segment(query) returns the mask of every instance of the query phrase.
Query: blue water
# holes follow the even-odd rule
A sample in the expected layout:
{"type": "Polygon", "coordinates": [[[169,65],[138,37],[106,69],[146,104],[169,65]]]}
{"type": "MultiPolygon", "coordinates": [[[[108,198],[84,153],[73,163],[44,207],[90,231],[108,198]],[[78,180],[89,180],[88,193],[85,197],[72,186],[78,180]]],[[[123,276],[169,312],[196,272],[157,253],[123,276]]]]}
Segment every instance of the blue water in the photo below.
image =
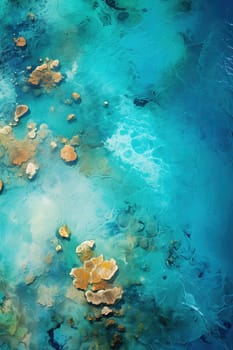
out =
{"type": "Polygon", "coordinates": [[[4,185],[0,198],[0,349],[64,349],[68,350],[113,349],[233,350],[233,278],[232,229],[233,187],[232,183],[233,163],[233,4],[229,1],[132,0],[104,1],[81,0],[67,2],[63,0],[37,1],[1,1],[0,112],[0,178],[4,185]],[[97,306],[88,303],[83,291],[73,288],[70,269],[83,266],[75,252],[77,245],[89,239],[95,240],[95,256],[102,254],[105,259],[115,259],[119,268],[112,286],[122,286],[123,298],[111,306],[113,313],[109,316],[100,316],[103,305],[97,306]],[[32,86],[27,82],[30,72],[47,58],[60,60],[59,69],[64,78],[59,84],[48,90],[32,86]],[[69,144],[74,135],[79,135],[80,143],[74,145],[78,158],[77,162],[67,165],[59,156],[64,143],[69,144]],[[24,140],[24,151],[34,146],[37,150],[19,166],[12,164],[12,157],[20,140],[24,140]],[[26,104],[31,109],[6,136],[3,128],[12,122],[17,104],[26,104]],[[29,161],[40,167],[35,177],[30,181],[25,172],[29,161]],[[59,237],[58,228],[66,223],[72,232],[69,240],[59,237]],[[16,47],[13,38],[21,36],[28,40],[25,48],[16,47]],[[28,140],[29,123],[36,123],[36,138],[28,140]],[[71,95],[75,91],[81,95],[81,103],[73,102],[71,95]],[[73,112],[77,118],[70,123],[65,119],[73,112]],[[55,251],[58,244],[62,245],[62,252],[55,251]],[[52,149],[51,142],[56,142],[58,148],[52,149]],[[120,7],[125,10],[114,9],[110,4],[120,7]]]}

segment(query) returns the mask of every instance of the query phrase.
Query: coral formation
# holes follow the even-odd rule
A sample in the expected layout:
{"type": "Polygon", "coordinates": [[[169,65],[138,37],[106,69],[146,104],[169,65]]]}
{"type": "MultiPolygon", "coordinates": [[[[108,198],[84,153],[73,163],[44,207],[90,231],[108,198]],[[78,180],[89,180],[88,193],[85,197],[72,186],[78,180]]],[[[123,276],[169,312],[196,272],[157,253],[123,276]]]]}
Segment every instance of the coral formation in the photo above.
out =
{"type": "Polygon", "coordinates": [[[19,324],[19,318],[17,314],[17,309],[16,307],[13,303],[11,299],[5,298],[4,299],[4,300],[0,307],[0,337],[3,335],[8,335],[12,336],[15,335],[19,324]]]}
{"type": "Polygon", "coordinates": [[[10,134],[12,131],[12,130],[11,126],[7,125],[1,128],[0,129],[0,136],[3,135],[5,136],[10,134]]]}
{"type": "Polygon", "coordinates": [[[44,285],[40,285],[38,289],[38,297],[37,301],[40,305],[48,307],[52,307],[55,301],[54,298],[57,294],[58,293],[58,289],[56,286],[48,287],[44,285]]]}
{"type": "Polygon", "coordinates": [[[62,251],[62,247],[59,243],[58,246],[57,244],[55,248],[56,252],[58,252],[62,251]]]}
{"type": "Polygon", "coordinates": [[[80,260],[80,261],[84,262],[85,260],[89,260],[92,256],[94,244],[95,244],[94,240],[88,240],[90,241],[85,241],[80,244],[76,249],[76,253],[78,256],[80,260]]]}
{"type": "Polygon", "coordinates": [[[68,120],[66,121],[70,121],[68,122],[73,121],[77,118],[76,117],[75,114],[69,114],[66,119],[68,120]]]}
{"type": "Polygon", "coordinates": [[[18,47],[25,47],[27,44],[27,42],[25,38],[21,36],[22,37],[14,38],[15,45],[18,47]]]}
{"type": "Polygon", "coordinates": [[[35,123],[31,122],[29,123],[28,123],[27,127],[28,131],[28,135],[27,133],[28,138],[32,139],[36,138],[37,134],[37,128],[35,123]]]}
{"type": "Polygon", "coordinates": [[[26,114],[29,110],[29,107],[26,105],[18,105],[16,108],[14,116],[14,120],[17,124],[18,123],[20,118],[26,114]]]}
{"type": "Polygon", "coordinates": [[[70,145],[73,146],[79,146],[80,144],[80,139],[79,135],[74,135],[70,140],[70,145]]]}
{"type": "Polygon", "coordinates": [[[101,311],[101,313],[103,316],[107,316],[111,314],[112,314],[113,310],[107,306],[104,306],[101,311]]]}
{"type": "MultiPolygon", "coordinates": [[[[93,252],[92,250],[95,244],[94,240],[90,240],[82,242],[76,249],[76,252],[83,263],[83,267],[77,268],[73,268],[70,273],[70,276],[74,278],[73,284],[77,289],[86,290],[85,296],[88,302],[97,305],[104,304],[111,305],[115,303],[118,299],[121,299],[123,291],[121,287],[111,287],[109,281],[112,280],[118,269],[115,259],[104,260],[103,255],[98,255],[100,256],[90,258],[93,252]],[[91,290],[88,290],[89,284],[91,285],[91,290]]],[[[103,309],[103,313],[107,314],[111,310],[103,309]]]]}
{"type": "MultiPolygon", "coordinates": [[[[0,129],[0,146],[2,151],[2,155],[4,163],[8,165],[14,165],[18,167],[18,175],[21,176],[26,175],[30,180],[34,177],[36,172],[39,168],[34,162],[30,161],[35,156],[36,152],[37,146],[41,140],[38,137],[38,142],[33,139],[28,139],[27,137],[23,139],[17,139],[14,134],[11,126],[7,125],[0,129]],[[26,162],[30,162],[28,164],[24,166],[26,162]],[[20,167],[23,166],[23,169],[20,167]]],[[[16,115],[22,115],[22,110],[16,115]]],[[[27,110],[23,108],[24,112],[27,110]]]]}
{"type": "Polygon", "coordinates": [[[36,132],[37,129],[36,128],[31,130],[30,130],[27,135],[29,139],[33,139],[36,138],[37,135],[36,132]]]}
{"type": "Polygon", "coordinates": [[[58,230],[60,236],[64,238],[69,238],[71,234],[71,231],[65,223],[64,225],[63,225],[59,228],[59,232],[58,230]]]}
{"type": "Polygon", "coordinates": [[[111,260],[106,260],[104,261],[100,264],[95,266],[95,267],[92,271],[91,278],[91,282],[94,283],[100,283],[102,279],[103,280],[110,280],[115,274],[118,269],[118,267],[115,260],[113,259],[109,259],[111,260]]]}
{"type": "Polygon", "coordinates": [[[34,274],[30,273],[25,277],[25,283],[26,285],[30,285],[31,284],[35,281],[36,277],[34,274]]]}
{"type": "Polygon", "coordinates": [[[57,148],[57,143],[55,141],[51,141],[50,145],[53,151],[54,150],[57,148]]]}
{"type": "Polygon", "coordinates": [[[26,162],[31,158],[34,156],[36,148],[34,144],[32,142],[25,140],[14,140],[10,146],[9,144],[8,153],[9,151],[10,162],[14,165],[19,166],[26,162]]]}
{"type": "Polygon", "coordinates": [[[88,288],[90,277],[90,273],[86,270],[83,268],[73,268],[70,273],[70,276],[74,277],[73,284],[77,289],[80,289],[85,290],[88,288]]]}
{"type": "Polygon", "coordinates": [[[114,288],[104,290],[100,290],[96,292],[88,291],[85,292],[85,295],[88,302],[95,305],[105,304],[110,305],[114,305],[117,300],[122,298],[122,296],[123,292],[121,287],[112,287],[114,288]]]}
{"type": "Polygon", "coordinates": [[[61,149],[60,154],[61,158],[67,163],[72,162],[74,162],[77,158],[78,157],[76,152],[75,151],[74,147],[69,145],[66,145],[61,149]]]}
{"type": "Polygon", "coordinates": [[[119,334],[115,333],[112,338],[111,344],[111,348],[115,349],[116,348],[118,349],[122,344],[123,343],[123,339],[122,338],[119,334]]]}
{"type": "Polygon", "coordinates": [[[75,92],[73,92],[72,95],[72,99],[76,102],[80,102],[81,101],[81,97],[79,93],[75,92]]]}
{"type": "Polygon", "coordinates": [[[55,70],[59,65],[59,61],[57,60],[50,60],[48,59],[44,61],[44,63],[36,67],[31,73],[29,77],[28,82],[29,83],[33,86],[37,87],[41,87],[45,89],[45,90],[49,90],[54,87],[59,83],[60,83],[63,78],[62,74],[59,72],[55,70]]]}
{"type": "Polygon", "coordinates": [[[26,170],[25,172],[28,178],[29,180],[30,178],[30,180],[34,178],[36,174],[38,169],[40,168],[32,162],[29,162],[27,165],[26,170]]]}

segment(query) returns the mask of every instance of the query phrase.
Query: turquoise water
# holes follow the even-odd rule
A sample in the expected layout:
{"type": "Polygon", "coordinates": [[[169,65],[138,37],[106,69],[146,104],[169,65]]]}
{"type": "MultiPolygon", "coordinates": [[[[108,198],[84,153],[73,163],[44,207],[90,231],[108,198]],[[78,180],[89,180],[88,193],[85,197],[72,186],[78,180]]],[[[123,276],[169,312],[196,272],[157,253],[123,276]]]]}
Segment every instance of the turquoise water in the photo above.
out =
{"type": "Polygon", "coordinates": [[[0,178],[4,186],[0,196],[0,349],[46,349],[86,350],[125,349],[219,350],[232,349],[233,291],[232,218],[233,196],[232,174],[233,86],[233,7],[230,1],[130,0],[106,1],[97,0],[1,1],[0,112],[0,178]],[[85,240],[95,240],[94,256],[103,255],[105,260],[114,259],[119,267],[111,286],[122,286],[122,298],[111,305],[112,315],[101,316],[103,305],[88,304],[84,291],[74,288],[70,274],[71,268],[83,266],[74,250],[85,240]],[[60,65],[53,70],[61,72],[63,80],[51,87],[34,86],[28,82],[31,72],[45,61],[59,59],[60,65]],[[79,143],[74,145],[79,160],[68,164],[61,159],[60,152],[65,144],[70,144],[74,135],[79,135],[79,143]],[[13,124],[16,105],[26,104],[30,110],[7,134],[5,126],[13,124]],[[19,165],[13,164],[20,146],[29,156],[19,165]],[[35,177],[29,179],[25,170],[30,161],[38,167],[35,177]],[[70,239],[60,237],[58,230],[64,223],[71,229],[70,239]],[[23,36],[27,41],[26,47],[17,47],[13,39],[23,36]],[[27,136],[31,122],[36,124],[36,137],[32,139],[27,136]],[[75,102],[72,98],[73,91],[81,94],[81,101],[75,102]],[[67,122],[68,114],[75,114],[76,119],[67,122]],[[58,244],[63,248],[60,252],[55,251],[58,244]],[[55,142],[57,146],[54,150],[50,142],[55,142]]]}

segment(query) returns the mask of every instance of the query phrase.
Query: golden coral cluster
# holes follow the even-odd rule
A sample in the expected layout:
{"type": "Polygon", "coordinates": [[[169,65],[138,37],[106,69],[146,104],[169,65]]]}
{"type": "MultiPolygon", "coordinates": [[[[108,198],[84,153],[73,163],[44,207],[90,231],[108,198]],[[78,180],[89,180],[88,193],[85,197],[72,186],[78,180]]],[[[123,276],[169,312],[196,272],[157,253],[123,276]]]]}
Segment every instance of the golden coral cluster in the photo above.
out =
{"type": "Polygon", "coordinates": [[[93,246],[94,246],[94,241],[86,241],[82,243],[76,248],[76,252],[81,259],[79,259],[83,262],[83,266],[79,268],[71,268],[70,276],[74,278],[73,285],[78,289],[85,290],[85,296],[88,302],[97,305],[104,304],[111,305],[115,304],[117,300],[122,298],[123,291],[121,287],[112,287],[111,282],[116,273],[118,269],[117,263],[114,259],[104,260],[103,254],[99,256],[90,258],[93,246]],[[90,284],[92,290],[88,290],[90,284]]]}
{"type": "Polygon", "coordinates": [[[62,73],[56,70],[59,66],[59,60],[51,60],[47,59],[44,63],[36,67],[31,73],[29,77],[28,81],[32,86],[45,88],[43,89],[48,90],[52,90],[50,89],[54,87],[59,83],[60,83],[63,78],[62,73]]]}

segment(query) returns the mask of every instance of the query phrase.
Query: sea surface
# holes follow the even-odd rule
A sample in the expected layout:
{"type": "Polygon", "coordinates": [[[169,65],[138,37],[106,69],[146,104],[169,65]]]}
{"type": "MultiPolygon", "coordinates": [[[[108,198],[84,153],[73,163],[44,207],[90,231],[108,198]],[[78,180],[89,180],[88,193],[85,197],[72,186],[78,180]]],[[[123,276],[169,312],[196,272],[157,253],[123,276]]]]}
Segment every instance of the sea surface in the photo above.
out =
{"type": "Polygon", "coordinates": [[[0,186],[0,312],[0,350],[112,350],[233,350],[233,63],[233,2],[228,0],[39,0],[0,0],[0,186]],[[71,272],[73,268],[84,269],[85,262],[102,255],[106,263],[97,271],[108,274],[110,263],[117,267],[112,276],[103,278],[98,286],[101,291],[121,289],[121,295],[109,303],[103,300],[99,305],[88,301],[88,292],[96,299],[98,291],[90,292],[96,286],[91,278],[87,287],[77,289],[71,272]],[[94,240],[94,246],[86,249],[87,256],[80,258],[75,249],[83,242],[94,240]],[[17,106],[26,105],[29,110],[17,120],[17,106]],[[62,159],[64,148],[72,151],[76,159],[62,159]],[[58,230],[65,226],[70,233],[64,238],[58,230]],[[104,305],[112,310],[104,316],[104,305]]]}

